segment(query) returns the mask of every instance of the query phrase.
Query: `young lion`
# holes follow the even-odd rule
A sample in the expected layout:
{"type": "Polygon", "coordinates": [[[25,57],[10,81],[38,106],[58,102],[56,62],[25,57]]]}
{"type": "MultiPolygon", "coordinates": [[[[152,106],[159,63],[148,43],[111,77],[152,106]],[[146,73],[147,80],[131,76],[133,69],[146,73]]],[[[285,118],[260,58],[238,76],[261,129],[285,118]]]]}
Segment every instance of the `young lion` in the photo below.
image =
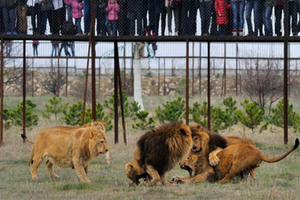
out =
{"type": "Polygon", "coordinates": [[[125,171],[128,178],[133,181],[133,184],[139,184],[139,178],[144,178],[148,179],[148,175],[151,177],[151,181],[147,182],[145,186],[154,186],[160,180],[164,185],[168,185],[170,183],[166,180],[165,173],[174,167],[182,158],[188,154],[192,146],[192,142],[191,131],[189,126],[183,124],[175,123],[169,123],[147,132],[138,140],[137,145],[134,156],[134,160],[130,162],[125,165],[125,171]]]}
{"type": "Polygon", "coordinates": [[[52,168],[53,163],[61,167],[70,167],[75,168],[78,177],[81,181],[86,182],[90,182],[87,176],[87,173],[90,160],[100,154],[105,154],[108,150],[106,136],[104,132],[100,131],[94,126],[83,128],[79,128],[71,133],[67,129],[56,127],[58,128],[45,129],[40,132],[35,139],[30,158],[31,168],[30,172],[33,180],[37,179],[37,170],[40,165],[46,156],[52,161],[47,160],[46,165],[51,177],[55,178],[58,177],[54,172],[52,168]]]}

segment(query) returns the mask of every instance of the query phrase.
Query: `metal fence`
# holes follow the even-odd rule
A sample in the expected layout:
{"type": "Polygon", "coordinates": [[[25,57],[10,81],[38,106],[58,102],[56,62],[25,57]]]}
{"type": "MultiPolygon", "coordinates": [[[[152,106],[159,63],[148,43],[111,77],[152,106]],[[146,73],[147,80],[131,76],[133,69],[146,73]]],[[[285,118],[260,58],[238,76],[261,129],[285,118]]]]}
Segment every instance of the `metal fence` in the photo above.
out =
{"type": "MultiPolygon", "coordinates": [[[[26,50],[26,41],[33,40],[36,44],[44,40],[52,40],[52,45],[57,42],[66,43],[76,41],[88,42],[87,56],[91,61],[92,93],[92,118],[96,120],[96,43],[113,42],[114,58],[114,69],[115,127],[115,142],[118,142],[118,103],[117,99],[122,90],[119,53],[118,43],[129,42],[145,42],[149,43],[164,42],[184,42],[185,55],[186,99],[186,123],[188,123],[189,105],[190,51],[192,43],[205,43],[207,50],[206,54],[208,117],[208,129],[210,129],[211,67],[212,54],[215,50],[211,48],[212,43],[220,42],[233,43],[280,43],[282,47],[283,77],[284,91],[284,143],[288,143],[288,77],[289,47],[295,42],[299,42],[300,38],[290,36],[297,36],[298,32],[297,23],[297,7],[299,3],[294,1],[279,1],[273,6],[270,1],[250,0],[246,3],[242,0],[234,1],[229,4],[222,0],[209,1],[209,8],[205,9],[204,2],[184,0],[180,1],[137,1],[133,0],[123,1],[107,1],[83,0],[83,19],[81,23],[75,20],[76,27],[65,22],[75,21],[70,16],[70,7],[66,6],[62,0],[43,1],[28,7],[26,1],[4,1],[14,3],[11,7],[0,2],[2,18],[0,14],[1,42],[1,114],[0,145],[3,141],[3,100],[4,94],[3,90],[4,52],[4,43],[13,40],[23,40],[22,46],[23,84],[23,134],[26,135],[25,117],[26,85],[26,72],[28,60],[26,50]],[[176,30],[168,34],[164,28],[163,11],[165,7],[175,15],[174,25],[170,26],[176,30]],[[260,12],[256,13],[251,7],[250,2],[259,3],[260,12]],[[249,27],[245,28],[244,24],[245,6],[247,23],[249,27]],[[276,20],[272,20],[272,11],[277,11],[276,20]],[[180,3],[171,7],[166,2],[180,3]],[[28,13],[31,17],[31,27],[28,23],[28,13]],[[85,27],[81,35],[80,24],[85,27]],[[196,17],[200,9],[200,20],[196,17]],[[114,13],[119,13],[118,20],[114,13]],[[251,33],[250,24],[254,27],[251,33]],[[273,29],[275,23],[275,38],[273,29]],[[248,35],[244,37],[236,37],[236,36],[248,35]],[[220,5],[223,11],[218,10],[220,5]],[[8,19],[8,14],[12,16],[8,19]]],[[[126,132],[124,120],[124,116],[122,116],[124,135],[124,140],[126,143],[126,132]]],[[[121,99],[121,113],[124,114],[121,99]]],[[[62,59],[58,54],[58,62],[62,59]]],[[[151,48],[155,52],[155,45],[151,48]]]]}

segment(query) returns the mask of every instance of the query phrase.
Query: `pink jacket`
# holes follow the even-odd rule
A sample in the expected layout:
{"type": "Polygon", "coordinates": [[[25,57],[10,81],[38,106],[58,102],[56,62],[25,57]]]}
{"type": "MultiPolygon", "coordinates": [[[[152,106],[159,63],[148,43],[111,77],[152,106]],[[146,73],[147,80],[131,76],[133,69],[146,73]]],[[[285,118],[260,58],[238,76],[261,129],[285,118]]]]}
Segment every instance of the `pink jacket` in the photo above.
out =
{"type": "Polygon", "coordinates": [[[73,5],[72,4],[72,1],[74,0],[64,0],[65,4],[69,6],[73,5]]]}
{"type": "Polygon", "coordinates": [[[83,16],[82,11],[84,6],[82,2],[78,2],[78,0],[73,0],[72,3],[72,17],[76,19],[81,18],[83,16]]]}
{"type": "Polygon", "coordinates": [[[119,17],[118,14],[120,10],[120,6],[119,5],[116,1],[114,2],[110,0],[108,1],[108,5],[106,9],[106,10],[108,13],[108,20],[118,20],[119,17]]]}

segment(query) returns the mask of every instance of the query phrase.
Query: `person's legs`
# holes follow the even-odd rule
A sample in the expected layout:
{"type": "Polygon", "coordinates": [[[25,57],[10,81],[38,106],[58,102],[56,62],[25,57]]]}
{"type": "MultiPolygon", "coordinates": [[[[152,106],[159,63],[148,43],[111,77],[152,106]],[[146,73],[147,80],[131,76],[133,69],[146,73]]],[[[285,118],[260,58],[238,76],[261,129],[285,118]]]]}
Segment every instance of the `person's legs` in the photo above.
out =
{"type": "Polygon", "coordinates": [[[10,27],[9,20],[9,12],[8,8],[4,7],[3,8],[3,15],[4,25],[4,29],[6,33],[10,33],[10,29],[9,25],[10,27]]]}
{"type": "Polygon", "coordinates": [[[265,35],[268,36],[272,36],[273,34],[272,26],[272,22],[271,18],[272,12],[273,7],[271,6],[266,6],[265,11],[265,35]]]}
{"type": "Polygon", "coordinates": [[[278,5],[276,6],[275,7],[275,34],[278,36],[282,36],[281,27],[281,22],[282,16],[283,6],[278,5]]]}
{"type": "Polygon", "coordinates": [[[234,31],[236,32],[238,28],[237,23],[238,18],[237,20],[238,14],[237,3],[236,1],[232,1],[231,3],[232,7],[233,17],[233,33],[234,31]]]}
{"type": "Polygon", "coordinates": [[[179,31],[179,24],[180,26],[179,22],[180,14],[180,10],[181,9],[177,8],[175,10],[174,8],[174,13],[175,27],[175,35],[178,35],[179,31]]]}
{"type": "Polygon", "coordinates": [[[91,18],[91,1],[89,0],[84,0],[84,32],[85,34],[89,34],[90,30],[91,18]]]}
{"type": "Polygon", "coordinates": [[[81,23],[81,18],[77,18],[76,20],[75,18],[75,25],[78,33],[81,34],[82,34],[81,23]]]}
{"type": "Polygon", "coordinates": [[[245,3],[244,1],[240,1],[239,4],[239,12],[238,10],[239,14],[239,29],[240,31],[244,29],[244,17],[245,3]]]}
{"type": "Polygon", "coordinates": [[[248,0],[246,4],[246,19],[248,30],[248,35],[252,35],[253,33],[252,18],[251,20],[252,16],[252,11],[254,7],[254,0],[248,0]]]}
{"type": "Polygon", "coordinates": [[[164,2],[161,6],[162,6],[161,19],[161,35],[163,36],[165,35],[166,23],[167,8],[164,6],[164,2]]]}
{"type": "Polygon", "coordinates": [[[68,5],[66,6],[67,16],[67,21],[72,21],[72,7],[68,5]]]}
{"type": "Polygon", "coordinates": [[[10,32],[12,32],[16,33],[17,29],[16,27],[17,21],[17,8],[11,8],[13,9],[9,9],[10,25],[10,32]]]}
{"type": "Polygon", "coordinates": [[[204,33],[209,34],[209,28],[211,19],[212,3],[210,2],[204,2],[204,7],[206,14],[205,13],[203,25],[204,33]]]}

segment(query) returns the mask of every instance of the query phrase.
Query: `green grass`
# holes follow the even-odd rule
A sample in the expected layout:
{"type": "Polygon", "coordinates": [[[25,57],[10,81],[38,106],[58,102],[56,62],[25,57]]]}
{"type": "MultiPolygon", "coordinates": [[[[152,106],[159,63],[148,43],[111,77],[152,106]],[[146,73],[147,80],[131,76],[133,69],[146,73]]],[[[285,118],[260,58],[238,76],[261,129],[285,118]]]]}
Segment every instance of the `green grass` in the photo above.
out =
{"type": "MultiPolygon", "coordinates": [[[[263,163],[256,171],[256,180],[223,185],[207,183],[202,183],[186,185],[177,185],[173,187],[166,187],[159,184],[155,187],[149,188],[143,186],[133,187],[129,187],[130,182],[127,178],[124,171],[124,165],[132,159],[135,143],[143,131],[135,130],[131,129],[130,121],[127,121],[128,146],[122,143],[122,131],[120,131],[120,144],[113,144],[113,140],[114,136],[112,131],[107,133],[111,155],[111,164],[105,164],[105,159],[102,155],[92,160],[88,175],[92,182],[89,184],[79,182],[74,169],[65,169],[54,167],[54,169],[61,178],[55,180],[51,179],[43,162],[38,171],[38,181],[32,181],[27,163],[31,149],[31,145],[22,143],[20,136],[21,131],[20,127],[13,127],[9,130],[5,130],[4,139],[4,146],[0,148],[0,199],[90,199],[192,199],[299,199],[300,171],[300,150],[298,149],[282,161],[273,164],[263,163]]],[[[262,134],[253,134],[249,131],[246,131],[246,136],[254,140],[262,152],[269,157],[280,155],[288,150],[293,144],[295,138],[300,136],[300,134],[291,132],[289,138],[289,146],[283,145],[283,132],[279,130],[276,134],[267,131],[262,134]]],[[[43,120],[35,127],[28,131],[28,138],[33,139],[40,129],[51,125],[63,123],[59,121],[43,120]]],[[[169,180],[174,176],[188,176],[187,172],[182,170],[177,166],[167,174],[169,180]]],[[[238,126],[234,126],[230,132],[227,130],[221,132],[222,135],[231,135],[242,136],[243,130],[238,126]]],[[[150,108],[154,107],[158,104],[167,100],[165,99],[147,98],[145,105],[150,108]]],[[[39,105],[39,112],[43,111],[43,102],[47,101],[45,97],[39,97],[34,99],[39,105]]],[[[17,103],[17,97],[10,97],[10,103],[17,103]]]]}

